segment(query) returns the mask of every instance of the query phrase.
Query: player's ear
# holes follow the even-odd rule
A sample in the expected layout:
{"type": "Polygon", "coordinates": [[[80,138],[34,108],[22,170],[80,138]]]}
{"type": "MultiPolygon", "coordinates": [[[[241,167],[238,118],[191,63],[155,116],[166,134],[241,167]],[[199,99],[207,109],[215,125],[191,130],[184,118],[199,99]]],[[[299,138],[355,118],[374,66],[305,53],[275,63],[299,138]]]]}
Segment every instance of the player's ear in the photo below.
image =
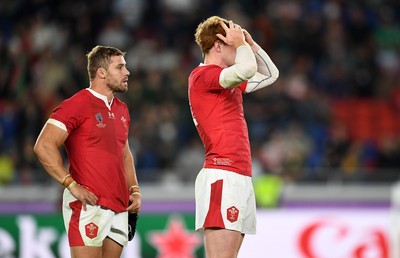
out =
{"type": "Polygon", "coordinates": [[[106,75],[106,71],[107,72],[104,68],[100,68],[98,69],[97,70],[97,75],[100,77],[98,78],[105,79],[106,75]]]}
{"type": "Polygon", "coordinates": [[[221,51],[222,41],[221,40],[217,40],[214,42],[214,46],[218,53],[219,52],[221,51]]]}

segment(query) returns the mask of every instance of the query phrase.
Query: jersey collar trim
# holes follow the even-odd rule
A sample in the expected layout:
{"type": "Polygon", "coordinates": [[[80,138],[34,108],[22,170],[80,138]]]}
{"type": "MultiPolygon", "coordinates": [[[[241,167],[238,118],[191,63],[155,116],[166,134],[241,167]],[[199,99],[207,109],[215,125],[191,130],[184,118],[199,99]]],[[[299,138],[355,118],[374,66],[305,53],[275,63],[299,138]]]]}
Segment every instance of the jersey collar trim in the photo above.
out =
{"type": "Polygon", "coordinates": [[[88,90],[91,94],[100,99],[103,100],[108,109],[111,110],[111,106],[113,102],[114,97],[109,104],[108,101],[107,97],[95,91],[90,88],[86,88],[86,90],[88,90]]]}

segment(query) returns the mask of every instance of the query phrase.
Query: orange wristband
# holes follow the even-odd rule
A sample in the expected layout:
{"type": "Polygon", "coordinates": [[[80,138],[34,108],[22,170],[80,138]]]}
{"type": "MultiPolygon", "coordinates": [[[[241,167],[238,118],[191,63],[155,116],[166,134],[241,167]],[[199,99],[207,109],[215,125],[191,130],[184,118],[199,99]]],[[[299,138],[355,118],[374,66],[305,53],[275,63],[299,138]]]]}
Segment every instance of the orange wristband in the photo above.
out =
{"type": "Polygon", "coordinates": [[[62,179],[61,184],[62,185],[64,185],[65,180],[69,177],[72,177],[70,176],[72,175],[68,174],[62,179]]]}

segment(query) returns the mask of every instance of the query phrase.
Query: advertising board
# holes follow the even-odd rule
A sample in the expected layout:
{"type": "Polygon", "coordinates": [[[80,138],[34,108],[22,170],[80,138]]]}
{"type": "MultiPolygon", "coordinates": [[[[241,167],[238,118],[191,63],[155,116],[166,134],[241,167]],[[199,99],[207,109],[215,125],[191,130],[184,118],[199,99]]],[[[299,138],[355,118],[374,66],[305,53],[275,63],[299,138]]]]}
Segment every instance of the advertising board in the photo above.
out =
{"type": "MultiPolygon", "coordinates": [[[[258,211],[258,231],[256,235],[246,235],[239,257],[270,258],[389,258],[389,209],[365,208],[356,209],[346,208],[297,208],[295,209],[284,209],[262,210],[258,211]]],[[[203,235],[194,231],[194,214],[176,214],[172,213],[156,214],[149,214],[145,213],[140,215],[137,231],[135,238],[124,251],[123,258],[182,257],[204,257],[203,235]]],[[[69,258],[69,249],[67,239],[60,214],[25,214],[15,215],[0,215],[0,257],[13,258],[56,258],[69,258]]]]}

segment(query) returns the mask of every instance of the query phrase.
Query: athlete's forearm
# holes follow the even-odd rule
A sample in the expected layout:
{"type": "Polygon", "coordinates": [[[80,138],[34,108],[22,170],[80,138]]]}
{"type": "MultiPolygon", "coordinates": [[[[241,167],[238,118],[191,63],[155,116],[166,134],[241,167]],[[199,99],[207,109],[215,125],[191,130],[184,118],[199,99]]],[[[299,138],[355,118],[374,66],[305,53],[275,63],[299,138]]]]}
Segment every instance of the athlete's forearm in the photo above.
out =
{"type": "Polygon", "coordinates": [[[128,187],[137,186],[139,186],[136,174],[136,170],[135,170],[133,158],[126,158],[125,161],[125,166],[126,178],[128,187]]]}
{"type": "Polygon", "coordinates": [[[271,84],[276,81],[279,76],[279,71],[275,64],[272,61],[269,56],[264,50],[260,48],[255,54],[257,62],[257,71],[255,75],[249,80],[245,91],[246,93],[254,91],[265,87],[271,84]]]}
{"type": "Polygon", "coordinates": [[[137,178],[136,173],[133,156],[130,150],[128,140],[127,140],[125,145],[124,152],[124,165],[127,184],[130,196],[129,197],[130,205],[125,210],[131,213],[139,213],[141,205],[141,193],[137,178]]]}
{"type": "Polygon", "coordinates": [[[257,64],[256,59],[252,50],[250,46],[247,44],[239,47],[236,51],[235,64],[227,68],[223,69],[220,75],[219,81],[222,87],[227,88],[232,88],[253,77],[256,72],[257,68],[257,64]]]}
{"type": "Polygon", "coordinates": [[[129,148],[129,144],[127,140],[124,150],[124,165],[125,173],[126,177],[127,187],[130,188],[133,186],[135,186],[139,187],[138,181],[137,179],[135,166],[133,156],[129,148]]]}

